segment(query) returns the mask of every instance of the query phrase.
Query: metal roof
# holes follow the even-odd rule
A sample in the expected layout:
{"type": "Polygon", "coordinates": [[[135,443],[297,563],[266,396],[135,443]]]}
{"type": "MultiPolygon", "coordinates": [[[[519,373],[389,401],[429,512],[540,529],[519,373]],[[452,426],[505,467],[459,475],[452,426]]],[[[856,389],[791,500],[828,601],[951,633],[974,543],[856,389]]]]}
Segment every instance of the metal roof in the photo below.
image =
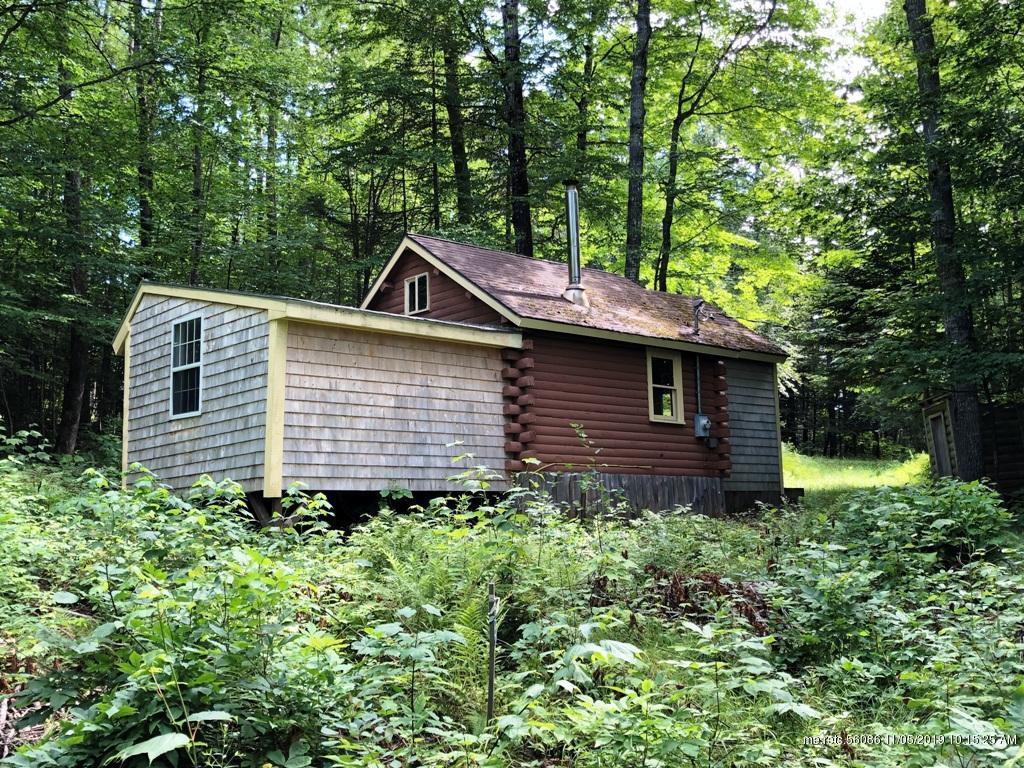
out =
{"type": "Polygon", "coordinates": [[[567,265],[420,234],[411,234],[407,237],[518,317],[601,331],[780,357],[787,355],[780,347],[740,323],[709,302],[702,305],[698,324],[694,314],[700,300],[693,297],[648,290],[621,276],[593,268],[583,268],[582,282],[589,304],[588,308],[573,303],[561,296],[568,282],[567,265]]]}

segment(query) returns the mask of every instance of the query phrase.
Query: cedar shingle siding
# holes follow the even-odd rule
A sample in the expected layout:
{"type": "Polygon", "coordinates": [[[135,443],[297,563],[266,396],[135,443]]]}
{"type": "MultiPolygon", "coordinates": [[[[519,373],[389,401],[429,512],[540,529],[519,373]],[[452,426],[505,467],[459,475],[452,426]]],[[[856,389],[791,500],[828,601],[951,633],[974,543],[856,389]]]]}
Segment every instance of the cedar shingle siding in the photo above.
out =
{"type": "Polygon", "coordinates": [[[250,491],[260,488],[263,474],[263,438],[266,413],[267,319],[263,310],[151,295],[145,296],[131,322],[129,422],[128,437],[129,462],[139,462],[158,475],[161,480],[179,491],[187,488],[204,472],[218,479],[228,476],[250,491]],[[203,317],[202,362],[202,414],[176,419],[170,419],[170,353],[173,322],[198,311],[203,317]]]}
{"type": "Polygon", "coordinates": [[[455,455],[474,453],[472,465],[483,464],[500,471],[505,463],[499,351],[459,344],[308,325],[296,325],[289,330],[286,376],[284,482],[300,481],[317,490],[379,490],[393,483],[414,491],[452,488],[446,479],[467,467],[451,463],[455,455]]]}

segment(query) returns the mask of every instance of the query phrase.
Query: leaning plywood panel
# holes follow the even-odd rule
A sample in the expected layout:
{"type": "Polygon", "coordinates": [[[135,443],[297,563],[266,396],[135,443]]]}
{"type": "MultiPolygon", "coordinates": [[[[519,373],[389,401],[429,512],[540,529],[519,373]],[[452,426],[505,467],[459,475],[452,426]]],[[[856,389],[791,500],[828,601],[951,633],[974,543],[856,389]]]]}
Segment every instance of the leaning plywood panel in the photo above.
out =
{"type": "Polygon", "coordinates": [[[502,365],[499,350],[431,340],[289,323],[284,426],[284,483],[299,481],[316,490],[379,490],[393,483],[418,491],[451,490],[447,478],[467,467],[451,463],[455,455],[473,453],[472,465],[484,465],[502,471],[505,459],[500,369],[502,365]]]}
{"type": "Polygon", "coordinates": [[[177,490],[185,490],[203,473],[218,479],[228,477],[240,483],[247,491],[260,490],[263,473],[263,442],[266,414],[267,339],[268,324],[265,310],[158,295],[145,295],[131,321],[127,440],[127,461],[141,463],[177,490]],[[201,413],[172,419],[170,404],[172,334],[175,322],[188,317],[201,317],[201,413]]]}
{"type": "Polygon", "coordinates": [[[729,360],[727,366],[728,396],[732,462],[732,473],[724,483],[725,491],[746,491],[779,493],[781,485],[780,457],[775,389],[775,373],[773,364],[741,360],[729,360]]]}

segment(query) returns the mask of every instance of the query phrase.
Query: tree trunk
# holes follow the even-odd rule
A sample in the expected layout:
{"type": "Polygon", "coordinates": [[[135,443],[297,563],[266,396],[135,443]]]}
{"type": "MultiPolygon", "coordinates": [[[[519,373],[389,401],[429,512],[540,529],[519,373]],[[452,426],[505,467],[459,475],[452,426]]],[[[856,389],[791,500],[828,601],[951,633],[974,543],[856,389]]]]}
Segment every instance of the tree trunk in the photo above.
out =
{"type": "Polygon", "coordinates": [[[471,179],[465,140],[465,132],[458,66],[458,53],[451,41],[446,41],[443,50],[444,74],[444,105],[446,110],[456,191],[456,200],[458,223],[465,225],[470,224],[473,219],[471,185],[471,179]]]}
{"type": "Polygon", "coordinates": [[[577,179],[581,179],[585,168],[585,162],[588,149],[591,94],[591,90],[595,67],[595,54],[594,37],[591,32],[584,43],[583,82],[579,98],[577,102],[577,113],[576,158],[574,166],[574,174],[577,179]]]}
{"type": "Polygon", "coordinates": [[[430,52],[431,72],[431,165],[430,169],[431,179],[431,224],[435,229],[439,229],[441,224],[440,181],[438,163],[439,128],[437,110],[438,101],[437,90],[437,60],[436,49],[433,45],[430,52]]]}
{"type": "Polygon", "coordinates": [[[686,80],[680,84],[677,100],[677,109],[673,121],[670,137],[668,160],[668,172],[665,189],[665,208],[662,220],[661,242],[656,273],[656,289],[663,292],[667,290],[667,275],[672,249],[672,228],[674,221],[674,205],[677,194],[676,186],[678,177],[679,153],[679,145],[681,130],[684,120],[683,106],[685,94],[686,80]]]}
{"type": "Polygon", "coordinates": [[[630,106],[628,152],[628,192],[625,277],[639,283],[642,255],[644,144],[644,133],[646,116],[645,97],[649,46],[652,33],[650,21],[650,0],[637,0],[636,20],[637,33],[633,57],[630,87],[630,106]]]}
{"type": "MultiPolygon", "coordinates": [[[[278,110],[276,89],[271,88],[268,101],[267,118],[265,169],[266,237],[270,257],[269,264],[272,274],[279,269],[280,253],[276,243],[278,235],[278,196],[277,189],[278,139],[278,110]]],[[[277,23],[270,33],[270,41],[275,51],[279,48],[283,26],[283,17],[279,17],[277,23]]]]}
{"type": "MultiPolygon", "coordinates": [[[[135,81],[137,108],[137,176],[139,211],[139,245],[144,252],[153,245],[154,222],[152,207],[152,197],[154,189],[151,150],[154,111],[150,99],[149,87],[153,76],[146,73],[142,68],[135,73],[135,81]]],[[[132,51],[134,56],[142,58],[144,49],[148,48],[144,26],[143,0],[133,0],[132,51]]]]}
{"type": "Polygon", "coordinates": [[[515,238],[515,252],[532,258],[533,248],[525,134],[525,115],[523,74],[520,58],[521,41],[519,29],[519,11],[518,0],[503,0],[502,13],[504,36],[504,69],[505,115],[508,131],[509,171],[509,185],[511,200],[511,217],[515,238]]]}
{"type": "Polygon", "coordinates": [[[188,285],[198,285],[204,242],[205,218],[205,205],[203,183],[203,141],[205,114],[205,90],[206,68],[204,63],[198,63],[196,86],[196,106],[193,118],[192,139],[192,239],[188,285]]]}
{"type": "MultiPolygon", "coordinates": [[[[88,372],[89,348],[80,322],[70,322],[66,358],[67,370],[63,391],[61,415],[56,434],[55,448],[58,453],[71,454],[76,449],[83,409],[88,372]]],[[[74,165],[71,155],[71,130],[66,126],[63,147],[65,165],[62,202],[64,225],[62,248],[70,265],[69,288],[74,297],[85,297],[88,288],[86,267],[84,262],[81,199],[82,188],[81,173],[74,165]]],[[[69,105],[73,94],[70,75],[63,54],[58,63],[59,91],[65,105],[69,105]]]]}
{"type": "Polygon", "coordinates": [[[957,473],[962,480],[980,479],[984,471],[982,449],[980,412],[977,384],[971,373],[973,364],[974,330],[963,260],[957,250],[955,236],[955,212],[950,161],[942,140],[940,123],[941,93],[938,56],[930,18],[927,14],[926,0],[905,0],[904,7],[917,64],[917,77],[928,174],[928,184],[932,216],[931,239],[943,301],[945,334],[951,348],[952,393],[951,408],[957,458],[957,473]]]}

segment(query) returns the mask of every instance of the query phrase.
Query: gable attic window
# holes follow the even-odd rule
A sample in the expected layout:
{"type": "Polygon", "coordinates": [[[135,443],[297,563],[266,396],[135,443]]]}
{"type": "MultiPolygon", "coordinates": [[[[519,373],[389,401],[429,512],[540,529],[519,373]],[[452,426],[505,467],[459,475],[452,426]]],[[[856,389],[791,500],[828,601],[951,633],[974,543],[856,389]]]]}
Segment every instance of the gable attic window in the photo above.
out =
{"type": "Polygon", "coordinates": [[[193,316],[174,323],[172,333],[171,366],[171,385],[170,402],[172,418],[195,415],[201,413],[202,345],[202,317],[193,316]]]}
{"type": "Polygon", "coordinates": [[[647,357],[649,417],[652,421],[685,424],[682,405],[682,377],[681,354],[675,351],[647,348],[647,357]]]}
{"type": "Polygon", "coordinates": [[[411,315],[429,310],[429,274],[425,272],[405,280],[405,292],[406,314],[411,315]]]}

